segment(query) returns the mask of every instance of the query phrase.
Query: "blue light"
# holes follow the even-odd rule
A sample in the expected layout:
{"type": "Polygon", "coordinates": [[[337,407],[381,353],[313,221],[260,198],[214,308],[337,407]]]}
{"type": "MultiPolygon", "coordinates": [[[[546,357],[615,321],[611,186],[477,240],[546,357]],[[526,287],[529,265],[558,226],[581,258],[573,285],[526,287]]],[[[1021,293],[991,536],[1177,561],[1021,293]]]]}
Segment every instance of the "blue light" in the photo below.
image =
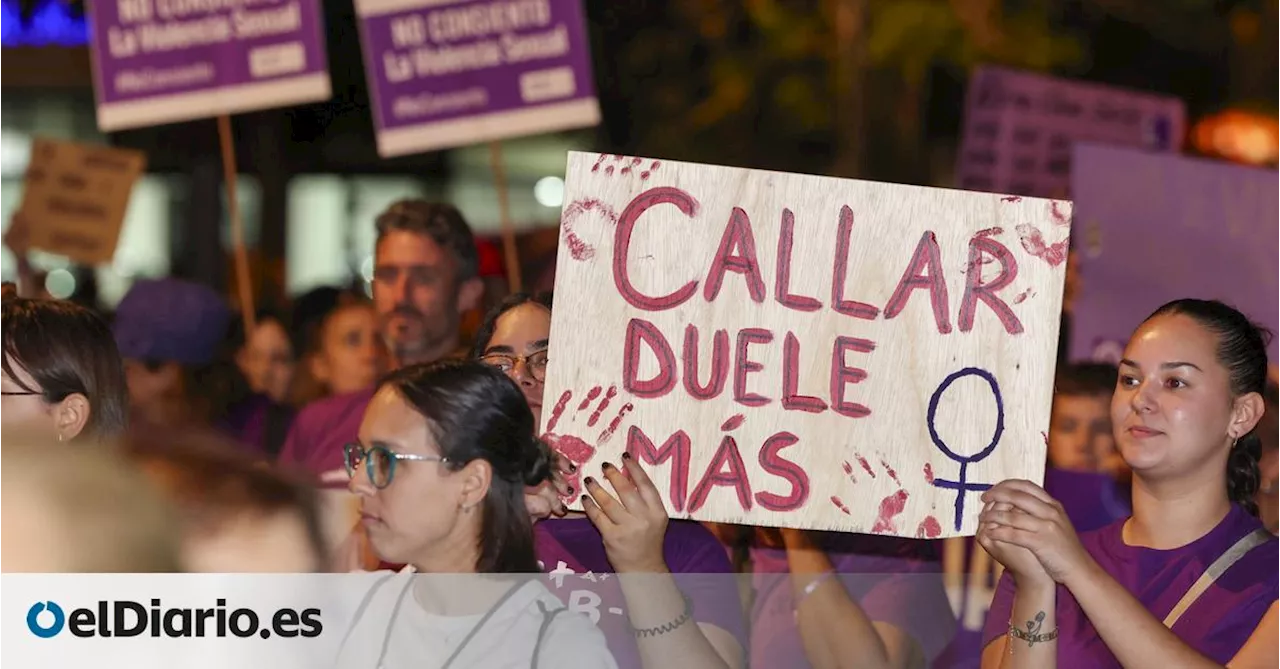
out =
{"type": "Polygon", "coordinates": [[[74,47],[88,45],[88,26],[85,18],[73,16],[70,7],[61,0],[45,0],[37,9],[26,26],[22,24],[18,0],[0,0],[0,43],[5,47],[30,47],[51,46],[74,47]]]}

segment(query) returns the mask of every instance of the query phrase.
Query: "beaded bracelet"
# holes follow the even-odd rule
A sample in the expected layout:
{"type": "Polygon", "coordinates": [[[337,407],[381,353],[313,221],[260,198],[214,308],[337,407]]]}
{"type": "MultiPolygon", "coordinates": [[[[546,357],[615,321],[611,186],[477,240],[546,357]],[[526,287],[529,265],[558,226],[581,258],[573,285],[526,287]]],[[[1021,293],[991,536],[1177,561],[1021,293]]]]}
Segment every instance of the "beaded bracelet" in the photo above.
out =
{"type": "Polygon", "coordinates": [[[681,592],[684,603],[684,610],[677,618],[665,624],[650,628],[639,628],[631,627],[632,632],[636,638],[642,638],[658,636],[675,630],[682,626],[691,619],[693,612],[693,600],[687,595],[681,592]]]}
{"type": "MultiPolygon", "coordinates": [[[[1014,625],[1010,625],[1008,634],[1011,639],[1016,639],[1028,642],[1029,648],[1038,643],[1042,643],[1052,641],[1058,637],[1059,632],[1058,627],[1047,633],[1031,633],[1023,630],[1014,625]]],[[[1012,644],[1009,651],[1012,652],[1012,644]]]]}

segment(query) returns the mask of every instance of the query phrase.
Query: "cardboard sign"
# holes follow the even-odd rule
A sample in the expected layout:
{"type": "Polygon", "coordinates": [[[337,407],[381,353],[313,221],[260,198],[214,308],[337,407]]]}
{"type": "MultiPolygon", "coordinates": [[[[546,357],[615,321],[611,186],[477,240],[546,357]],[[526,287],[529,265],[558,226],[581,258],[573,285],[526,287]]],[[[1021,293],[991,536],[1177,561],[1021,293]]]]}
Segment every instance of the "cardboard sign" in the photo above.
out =
{"type": "Polygon", "coordinates": [[[979,491],[1009,477],[1039,480],[1043,473],[1071,208],[1064,202],[572,152],[569,157],[542,428],[550,443],[594,477],[626,448],[653,476],[672,515],[702,520],[935,538],[975,532],[979,491]]]}
{"type": "MultiPolygon", "coordinates": [[[[1147,153],[1115,147],[1080,145],[1074,154],[1073,189],[1076,194],[1081,284],[1073,312],[1070,353],[1072,359],[1118,361],[1131,333],[1151,312],[1170,300],[1187,297],[1224,300],[1274,332],[1280,327],[1277,248],[1280,190],[1276,172],[1219,162],[1147,153]]],[[[1268,350],[1271,361],[1277,360],[1277,342],[1273,340],[1268,350]]]]}
{"type": "Polygon", "coordinates": [[[387,157],[446,148],[505,138],[598,125],[600,118],[590,66],[590,55],[580,0],[356,0],[365,65],[372,99],[379,155],[387,157]]]}
{"type": "Polygon", "coordinates": [[[1076,141],[1093,141],[1170,152],[1179,151],[1185,132],[1185,108],[1180,99],[986,66],[973,75],[968,90],[962,146],[958,158],[958,184],[963,189],[1045,197],[1068,197],[1071,173],[1070,162],[1072,147],[1076,141]]]}
{"type": "Polygon", "coordinates": [[[145,169],[146,157],[139,151],[37,138],[33,142],[31,157],[25,177],[22,202],[12,224],[19,227],[29,246],[68,257],[80,263],[91,265],[111,262],[114,253],[134,183],[145,169]]]}
{"type": "Polygon", "coordinates": [[[193,2],[178,0],[103,0],[86,3],[90,19],[98,125],[103,131],[111,131],[329,99],[330,89],[318,0],[237,0],[226,2],[193,2]]]}

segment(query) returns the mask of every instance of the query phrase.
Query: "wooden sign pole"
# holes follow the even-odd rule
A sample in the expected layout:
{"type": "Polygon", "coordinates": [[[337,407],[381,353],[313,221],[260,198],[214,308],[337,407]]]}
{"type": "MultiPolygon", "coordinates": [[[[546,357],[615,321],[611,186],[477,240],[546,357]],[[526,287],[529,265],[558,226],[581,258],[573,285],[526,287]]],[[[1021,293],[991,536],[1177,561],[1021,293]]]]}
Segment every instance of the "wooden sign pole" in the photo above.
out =
{"type": "Polygon", "coordinates": [[[225,114],[217,116],[218,129],[224,172],[224,179],[229,209],[240,305],[244,323],[246,340],[250,337],[256,326],[252,284],[247,255],[244,244],[243,223],[236,193],[237,173],[235,151],[230,116],[225,114]]]}
{"type": "Polygon", "coordinates": [[[505,256],[505,263],[507,267],[509,289],[513,294],[522,291],[522,278],[514,227],[510,212],[509,195],[504,170],[501,145],[499,141],[489,142],[491,167],[494,177],[494,185],[497,192],[499,205],[505,256]]]}

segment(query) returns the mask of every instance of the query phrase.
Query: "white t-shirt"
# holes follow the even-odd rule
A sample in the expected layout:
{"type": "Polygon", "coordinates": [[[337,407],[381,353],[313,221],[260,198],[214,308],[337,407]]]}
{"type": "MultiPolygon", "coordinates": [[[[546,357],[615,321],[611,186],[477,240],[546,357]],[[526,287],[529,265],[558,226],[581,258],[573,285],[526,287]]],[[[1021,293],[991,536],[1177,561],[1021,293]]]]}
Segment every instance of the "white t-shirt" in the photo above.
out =
{"type": "Polygon", "coordinates": [[[604,636],[587,617],[569,611],[538,579],[523,580],[489,615],[445,616],[426,611],[415,597],[412,588],[413,575],[403,573],[379,581],[348,632],[334,669],[440,669],[461,648],[449,669],[614,669],[618,667],[608,650],[604,636]]]}

